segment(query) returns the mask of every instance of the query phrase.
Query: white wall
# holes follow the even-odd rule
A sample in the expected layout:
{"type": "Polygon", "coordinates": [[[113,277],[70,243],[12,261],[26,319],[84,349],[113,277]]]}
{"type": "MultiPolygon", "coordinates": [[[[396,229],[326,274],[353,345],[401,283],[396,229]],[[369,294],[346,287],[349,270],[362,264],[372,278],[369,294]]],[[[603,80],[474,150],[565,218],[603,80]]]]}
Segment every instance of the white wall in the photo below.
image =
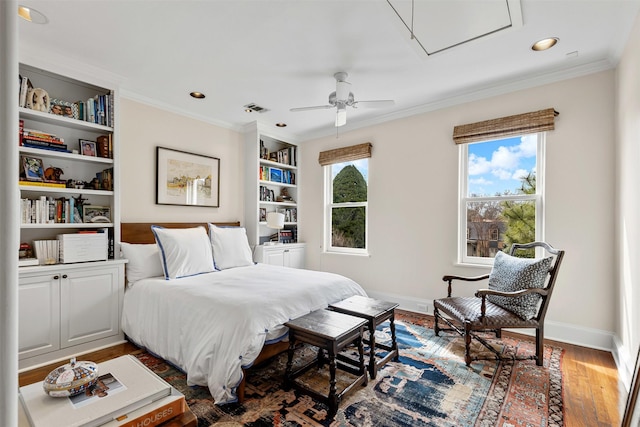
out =
{"type": "Polygon", "coordinates": [[[640,185],[640,20],[640,14],[636,21],[617,71],[617,98],[616,109],[617,122],[616,126],[617,134],[616,173],[616,221],[617,281],[618,296],[616,333],[619,338],[617,345],[620,358],[621,376],[628,379],[632,372],[640,341],[640,264],[640,198],[637,191],[640,185]]]}
{"type": "Polygon", "coordinates": [[[240,221],[243,217],[243,141],[240,133],[130,100],[122,98],[120,103],[121,191],[121,222],[173,222],[240,221]],[[155,205],[156,184],[155,159],[157,146],[211,156],[220,158],[220,208],[160,205],[155,205]]]}
{"type": "MultiPolygon", "coordinates": [[[[338,140],[334,136],[304,142],[301,166],[304,170],[300,214],[303,221],[301,236],[308,244],[307,267],[341,273],[359,282],[370,294],[394,297],[401,301],[429,301],[447,295],[441,276],[448,273],[470,275],[485,273],[489,270],[456,266],[458,162],[458,149],[452,141],[452,130],[456,125],[552,107],[560,112],[554,131],[548,133],[546,163],[546,241],[558,248],[567,250],[547,317],[547,337],[572,342],[588,342],[597,347],[610,348],[615,325],[614,254],[614,71],[608,71],[415,116],[341,134],[338,140]],[[374,145],[369,174],[369,257],[322,254],[323,172],[317,161],[319,151],[368,141],[374,145]]],[[[474,285],[465,294],[473,294],[474,285]]]]}

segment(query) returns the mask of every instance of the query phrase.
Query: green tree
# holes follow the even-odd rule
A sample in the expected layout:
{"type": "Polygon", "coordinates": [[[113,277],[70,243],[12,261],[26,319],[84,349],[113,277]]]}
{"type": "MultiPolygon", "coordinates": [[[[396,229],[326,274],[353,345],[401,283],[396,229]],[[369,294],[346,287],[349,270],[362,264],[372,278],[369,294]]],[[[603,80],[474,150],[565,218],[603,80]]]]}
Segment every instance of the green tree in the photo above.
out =
{"type": "MultiPolygon", "coordinates": [[[[338,247],[365,248],[365,207],[341,207],[332,209],[332,245],[338,247]]],[[[352,165],[348,165],[341,170],[336,176],[333,181],[333,203],[360,202],[367,202],[367,184],[364,178],[358,169],[352,165]]]]}
{"type": "MultiPolygon", "coordinates": [[[[506,245],[505,250],[508,252],[513,243],[527,243],[535,241],[535,201],[516,202],[510,201],[504,201],[502,204],[502,216],[506,222],[507,226],[504,236],[504,241],[506,245]]],[[[519,193],[531,195],[536,193],[536,177],[534,173],[530,173],[522,179],[522,184],[519,193]]],[[[525,252],[520,250],[520,256],[527,257],[534,257],[534,250],[525,252]]]]}

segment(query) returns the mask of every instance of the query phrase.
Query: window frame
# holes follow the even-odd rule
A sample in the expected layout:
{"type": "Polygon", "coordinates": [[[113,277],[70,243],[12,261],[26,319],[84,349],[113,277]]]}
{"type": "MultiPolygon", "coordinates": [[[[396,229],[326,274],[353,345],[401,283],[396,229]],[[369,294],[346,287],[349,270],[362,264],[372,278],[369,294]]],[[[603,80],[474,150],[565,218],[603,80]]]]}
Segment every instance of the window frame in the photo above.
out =
{"type": "MultiPolygon", "coordinates": [[[[458,264],[465,265],[493,265],[494,257],[467,256],[467,237],[469,230],[467,223],[467,201],[520,201],[531,200],[535,201],[536,210],[535,227],[535,241],[544,241],[545,231],[544,233],[545,215],[544,208],[545,168],[546,132],[537,132],[536,162],[536,195],[528,195],[468,197],[468,147],[470,143],[459,144],[459,156],[458,217],[458,264]]],[[[499,137],[483,141],[473,143],[480,144],[505,138],[499,137]]],[[[515,137],[532,135],[524,133],[515,137]]]]}
{"type": "Polygon", "coordinates": [[[352,161],[339,162],[323,166],[324,172],[324,185],[325,189],[324,194],[324,239],[324,253],[360,255],[369,255],[369,215],[368,211],[369,193],[369,181],[368,177],[371,171],[371,165],[370,158],[360,159],[361,160],[367,160],[367,202],[361,202],[332,203],[333,197],[333,189],[332,170],[333,166],[348,163],[352,163],[352,161]],[[350,207],[364,207],[365,213],[365,248],[358,248],[338,247],[332,245],[332,210],[335,208],[348,208],[350,207]]]}

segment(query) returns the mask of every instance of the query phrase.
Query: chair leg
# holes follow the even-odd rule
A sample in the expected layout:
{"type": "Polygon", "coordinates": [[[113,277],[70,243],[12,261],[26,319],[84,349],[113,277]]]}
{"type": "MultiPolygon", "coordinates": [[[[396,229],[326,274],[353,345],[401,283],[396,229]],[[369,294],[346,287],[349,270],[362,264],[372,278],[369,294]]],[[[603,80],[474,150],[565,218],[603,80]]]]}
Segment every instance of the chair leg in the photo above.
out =
{"type": "Polygon", "coordinates": [[[501,335],[502,329],[497,329],[496,328],[495,333],[496,338],[500,339],[502,338],[501,335]]]}
{"type": "Polygon", "coordinates": [[[536,363],[539,367],[543,365],[544,353],[544,326],[540,324],[536,330],[536,363]]]}
{"type": "Polygon", "coordinates": [[[467,366],[470,366],[472,360],[471,357],[470,353],[471,335],[471,326],[470,322],[466,321],[464,327],[465,351],[465,362],[467,366]]]}
{"type": "Polygon", "coordinates": [[[434,332],[435,336],[439,336],[439,334],[440,330],[438,321],[439,317],[439,312],[438,308],[434,306],[434,332]]]}

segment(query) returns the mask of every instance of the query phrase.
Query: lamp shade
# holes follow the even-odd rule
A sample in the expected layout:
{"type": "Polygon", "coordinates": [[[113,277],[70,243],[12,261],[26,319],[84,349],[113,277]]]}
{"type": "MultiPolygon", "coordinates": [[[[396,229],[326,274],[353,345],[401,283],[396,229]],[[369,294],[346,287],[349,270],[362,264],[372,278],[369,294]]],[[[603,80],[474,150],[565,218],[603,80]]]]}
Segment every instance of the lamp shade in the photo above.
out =
{"type": "Polygon", "coordinates": [[[283,213],[275,212],[269,212],[267,215],[267,227],[280,230],[284,228],[284,223],[285,217],[283,213]]]}

